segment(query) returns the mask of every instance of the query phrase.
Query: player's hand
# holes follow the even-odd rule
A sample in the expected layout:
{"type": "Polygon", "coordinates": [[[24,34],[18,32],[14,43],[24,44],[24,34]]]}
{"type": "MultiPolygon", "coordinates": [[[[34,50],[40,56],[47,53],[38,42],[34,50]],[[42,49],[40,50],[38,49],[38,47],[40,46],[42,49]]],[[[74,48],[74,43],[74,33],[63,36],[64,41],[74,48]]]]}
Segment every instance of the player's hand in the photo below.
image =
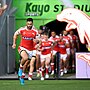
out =
{"type": "Polygon", "coordinates": [[[16,44],[13,44],[12,47],[14,50],[16,48],[16,44]]]}

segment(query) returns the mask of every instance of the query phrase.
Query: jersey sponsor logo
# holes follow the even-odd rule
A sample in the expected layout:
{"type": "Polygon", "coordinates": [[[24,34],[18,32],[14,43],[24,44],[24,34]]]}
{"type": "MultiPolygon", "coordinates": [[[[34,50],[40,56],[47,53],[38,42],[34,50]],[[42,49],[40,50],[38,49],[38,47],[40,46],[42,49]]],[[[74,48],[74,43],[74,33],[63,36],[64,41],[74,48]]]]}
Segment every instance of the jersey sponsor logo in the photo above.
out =
{"type": "Polygon", "coordinates": [[[60,47],[64,48],[66,46],[64,45],[57,45],[60,47]]]}
{"type": "Polygon", "coordinates": [[[33,38],[25,37],[23,37],[23,39],[28,40],[33,40],[33,38]]]}
{"type": "Polygon", "coordinates": [[[52,47],[44,47],[44,49],[50,49],[52,47]]]}

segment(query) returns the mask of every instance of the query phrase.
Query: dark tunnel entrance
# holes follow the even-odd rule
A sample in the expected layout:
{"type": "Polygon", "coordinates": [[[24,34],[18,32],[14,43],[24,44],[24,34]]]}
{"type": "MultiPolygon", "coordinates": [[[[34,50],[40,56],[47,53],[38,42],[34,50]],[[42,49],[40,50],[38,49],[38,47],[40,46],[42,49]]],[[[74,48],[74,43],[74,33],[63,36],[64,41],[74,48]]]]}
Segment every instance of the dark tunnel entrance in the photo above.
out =
{"type": "Polygon", "coordinates": [[[50,29],[50,33],[51,31],[55,31],[58,36],[61,32],[62,34],[63,29],[64,31],[67,24],[66,22],[61,22],[57,20],[54,20],[54,21],[47,23],[48,24],[44,25],[50,29]]]}
{"type": "MultiPolygon", "coordinates": [[[[67,24],[66,22],[61,22],[57,20],[53,20],[55,21],[52,21],[44,25],[45,26],[49,28],[50,29],[49,36],[50,36],[51,31],[55,31],[58,36],[61,32],[62,34],[63,29],[64,31],[67,24]]],[[[86,49],[86,45],[81,43],[79,39],[80,47],[80,52],[88,52],[87,47],[86,49]]],[[[79,38],[77,31],[78,30],[74,30],[74,32],[78,37],[79,38]]]]}

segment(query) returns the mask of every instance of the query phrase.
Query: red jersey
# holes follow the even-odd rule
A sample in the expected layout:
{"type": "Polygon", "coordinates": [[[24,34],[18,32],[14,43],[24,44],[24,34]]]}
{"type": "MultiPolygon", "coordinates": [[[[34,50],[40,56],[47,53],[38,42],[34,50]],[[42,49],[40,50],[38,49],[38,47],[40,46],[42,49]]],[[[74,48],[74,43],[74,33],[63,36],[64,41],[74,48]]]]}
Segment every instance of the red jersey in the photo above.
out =
{"type": "Polygon", "coordinates": [[[60,54],[66,54],[67,53],[66,50],[66,44],[65,46],[66,42],[64,41],[60,41],[58,42],[59,50],[60,54]]]}
{"type": "Polygon", "coordinates": [[[24,28],[19,29],[17,33],[20,33],[21,37],[21,39],[20,46],[25,48],[31,51],[32,49],[33,51],[33,39],[35,38],[37,34],[36,30],[27,30],[26,27],[24,28]]]}
{"type": "Polygon", "coordinates": [[[70,36],[72,35],[68,35],[70,38],[70,42],[73,43],[73,48],[76,48],[77,46],[78,39],[76,35],[74,35],[70,36]]]}
{"type": "Polygon", "coordinates": [[[51,51],[52,41],[47,40],[49,41],[42,40],[41,48],[45,49],[41,52],[42,55],[46,55],[51,53],[51,51]]]}
{"type": "MultiPolygon", "coordinates": [[[[58,41],[59,40],[59,36],[55,35],[57,36],[53,37],[51,36],[49,39],[52,41],[58,41]]],[[[54,50],[58,52],[58,48],[59,49],[57,44],[56,44],[53,49],[54,50]]]]}
{"type": "Polygon", "coordinates": [[[63,36],[63,39],[64,41],[69,43],[69,47],[66,48],[70,48],[71,44],[70,46],[70,37],[68,36],[63,36]]]}
{"type": "Polygon", "coordinates": [[[70,42],[70,37],[68,36],[63,36],[64,41],[65,40],[69,40],[67,41],[70,42]]]}

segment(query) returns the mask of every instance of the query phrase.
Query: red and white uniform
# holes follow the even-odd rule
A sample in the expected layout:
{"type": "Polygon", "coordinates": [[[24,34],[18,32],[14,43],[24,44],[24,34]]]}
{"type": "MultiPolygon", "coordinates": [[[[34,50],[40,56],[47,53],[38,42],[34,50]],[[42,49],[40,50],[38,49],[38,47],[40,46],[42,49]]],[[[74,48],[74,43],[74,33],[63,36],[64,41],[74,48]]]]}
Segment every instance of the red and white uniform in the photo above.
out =
{"type": "Polygon", "coordinates": [[[25,27],[23,28],[21,28],[16,31],[15,34],[20,34],[21,35],[21,39],[20,46],[26,48],[26,49],[31,51],[32,49],[33,51],[33,40],[36,36],[38,34],[37,31],[32,29],[33,30],[27,30],[27,28],[25,27]]]}
{"type": "Polygon", "coordinates": [[[23,50],[25,50],[29,55],[31,58],[31,54],[34,55],[32,53],[34,45],[33,43],[33,39],[36,38],[37,33],[38,35],[37,31],[32,29],[33,30],[27,30],[27,27],[24,27],[19,29],[14,33],[16,34],[20,34],[21,36],[21,40],[18,50],[19,52],[23,50]]]}
{"type": "Polygon", "coordinates": [[[69,35],[67,36],[70,37],[70,42],[73,43],[73,48],[71,45],[71,50],[72,48],[76,49],[77,45],[78,39],[76,35],[71,35],[73,36],[69,35]]]}
{"type": "MultiPolygon", "coordinates": [[[[39,41],[42,41],[43,39],[43,34],[38,34],[37,38],[38,38],[39,41]]],[[[38,49],[40,49],[40,45],[39,44],[36,45],[39,45],[39,46],[36,51],[37,56],[38,55],[41,55],[41,51],[38,49]]]]}
{"type": "Polygon", "coordinates": [[[65,60],[66,60],[67,56],[66,45],[66,43],[69,43],[64,41],[64,40],[60,41],[58,43],[59,48],[60,58],[60,59],[65,60]]]}
{"type": "MultiPolygon", "coordinates": [[[[58,41],[59,40],[59,36],[57,35],[54,37],[51,36],[49,39],[52,41],[58,41]]],[[[57,44],[56,44],[53,49],[53,55],[54,55],[58,52],[58,48],[59,49],[57,44]]]]}
{"type": "Polygon", "coordinates": [[[70,55],[70,46],[71,48],[70,37],[68,36],[63,36],[63,40],[66,42],[68,42],[69,46],[66,47],[67,54],[70,55]]]}
{"type": "Polygon", "coordinates": [[[68,41],[70,44],[70,37],[68,36],[63,36],[63,40],[66,41],[68,41]]]}
{"type": "Polygon", "coordinates": [[[45,61],[46,59],[49,63],[50,62],[51,54],[51,52],[52,48],[51,50],[52,42],[53,41],[47,40],[49,41],[42,40],[41,49],[43,49],[43,51],[41,51],[41,62],[45,61]]]}

